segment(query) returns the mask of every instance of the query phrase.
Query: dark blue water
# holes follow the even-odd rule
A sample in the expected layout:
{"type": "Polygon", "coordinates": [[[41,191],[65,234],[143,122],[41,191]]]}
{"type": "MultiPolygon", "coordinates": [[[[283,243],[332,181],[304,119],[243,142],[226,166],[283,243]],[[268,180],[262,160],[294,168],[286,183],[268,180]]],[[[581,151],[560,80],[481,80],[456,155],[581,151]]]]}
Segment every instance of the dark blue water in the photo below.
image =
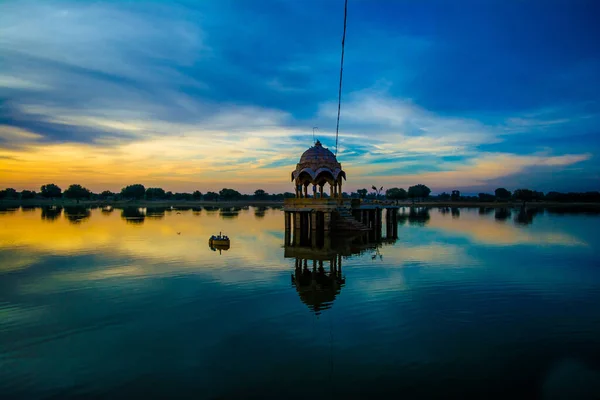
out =
{"type": "Polygon", "coordinates": [[[0,399],[133,398],[339,398],[600,398],[600,215],[541,211],[519,214],[518,210],[455,209],[405,210],[399,219],[398,240],[334,239],[331,251],[284,248],[283,213],[276,209],[117,210],[86,209],[0,210],[0,399]],[[220,252],[208,248],[207,237],[222,230],[232,238],[231,249],[220,252]],[[302,270],[314,273],[316,278],[302,281],[302,270]],[[334,273],[330,266],[331,253],[337,257],[334,273]]]}

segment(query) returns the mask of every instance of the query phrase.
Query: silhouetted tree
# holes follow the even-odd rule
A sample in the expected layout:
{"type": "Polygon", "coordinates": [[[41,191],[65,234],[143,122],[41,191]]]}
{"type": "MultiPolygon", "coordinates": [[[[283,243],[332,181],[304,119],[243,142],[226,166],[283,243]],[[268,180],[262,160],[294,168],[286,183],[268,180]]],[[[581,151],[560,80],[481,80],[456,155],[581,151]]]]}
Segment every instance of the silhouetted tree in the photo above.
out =
{"type": "Polygon", "coordinates": [[[204,195],[204,199],[208,201],[216,201],[219,199],[219,195],[218,193],[209,191],[204,195]]]}
{"type": "Polygon", "coordinates": [[[190,193],[175,193],[172,197],[176,200],[181,200],[188,201],[193,200],[193,195],[190,193]]]}
{"type": "Polygon", "coordinates": [[[498,200],[500,200],[505,201],[510,199],[511,197],[511,192],[504,188],[497,188],[495,191],[495,195],[498,200]]]}
{"type": "Polygon", "coordinates": [[[28,190],[23,190],[21,193],[21,199],[26,200],[35,198],[37,192],[28,190]]]}
{"type": "Polygon", "coordinates": [[[202,198],[202,193],[200,191],[196,190],[197,191],[194,191],[192,195],[194,200],[201,200],[202,198]]]}
{"type": "Polygon", "coordinates": [[[453,190],[451,196],[451,200],[454,201],[459,201],[461,199],[461,195],[459,190],[453,190]]]}
{"type": "Polygon", "coordinates": [[[479,193],[478,195],[479,201],[484,202],[491,202],[495,201],[495,196],[490,194],[484,193],[479,193]]]}
{"type": "Polygon", "coordinates": [[[422,184],[420,184],[413,186],[409,187],[408,192],[408,197],[415,201],[415,199],[419,199],[423,200],[426,199],[429,195],[431,191],[428,187],[422,184]]]}
{"type": "Polygon", "coordinates": [[[12,188],[8,188],[1,191],[0,192],[0,199],[16,199],[18,196],[18,194],[16,190],[12,188]]]}
{"type": "Polygon", "coordinates": [[[386,198],[391,200],[395,200],[397,204],[398,201],[407,199],[408,195],[408,194],[405,189],[401,188],[391,188],[387,190],[386,191],[386,198]]]}
{"type": "Polygon", "coordinates": [[[368,193],[367,189],[363,189],[365,188],[357,190],[357,192],[358,194],[361,199],[365,199],[368,193]]]}
{"type": "Polygon", "coordinates": [[[295,194],[290,192],[287,192],[283,193],[283,198],[295,198],[295,194]]]}
{"type": "Polygon", "coordinates": [[[450,194],[446,193],[447,192],[443,192],[437,197],[442,201],[446,201],[450,200],[451,197],[450,194]]]}
{"type": "Polygon", "coordinates": [[[160,188],[147,188],[145,192],[145,196],[147,200],[157,200],[164,199],[166,195],[164,189],[160,188]]]}
{"type": "Polygon", "coordinates": [[[516,189],[514,193],[514,197],[515,199],[523,202],[523,205],[533,200],[534,194],[532,190],[526,189],[516,189]]]}
{"type": "Polygon", "coordinates": [[[61,188],[54,184],[46,184],[48,185],[43,185],[40,190],[43,197],[54,199],[52,198],[60,198],[62,193],[62,192],[61,188]]]}
{"type": "Polygon", "coordinates": [[[112,191],[105,190],[98,195],[99,199],[104,200],[108,199],[113,198],[115,197],[115,193],[111,192],[112,191]]]}
{"type": "Polygon", "coordinates": [[[224,200],[235,200],[241,198],[241,193],[233,189],[225,188],[223,188],[219,193],[219,197],[224,200]]]}
{"type": "Polygon", "coordinates": [[[533,191],[533,196],[532,194],[533,201],[543,201],[545,198],[545,196],[543,192],[533,191]]]}
{"type": "Polygon", "coordinates": [[[121,190],[121,195],[123,198],[130,199],[134,199],[138,200],[143,198],[145,194],[145,188],[143,185],[139,184],[133,184],[135,185],[131,185],[127,186],[121,190]]]}
{"type": "Polygon", "coordinates": [[[268,197],[268,193],[266,192],[262,189],[257,189],[254,193],[254,198],[257,199],[262,200],[268,197]]]}
{"type": "Polygon", "coordinates": [[[73,184],[68,187],[68,189],[64,191],[64,196],[69,199],[73,199],[78,201],[81,199],[85,198],[89,198],[91,193],[88,189],[78,184],[73,184]]]}

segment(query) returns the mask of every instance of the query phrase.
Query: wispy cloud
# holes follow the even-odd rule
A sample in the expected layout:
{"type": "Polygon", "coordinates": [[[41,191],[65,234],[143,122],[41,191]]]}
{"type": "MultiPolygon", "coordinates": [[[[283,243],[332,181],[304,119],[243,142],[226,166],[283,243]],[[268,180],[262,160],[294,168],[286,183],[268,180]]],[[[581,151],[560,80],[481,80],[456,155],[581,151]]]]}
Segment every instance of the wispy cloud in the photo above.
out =
{"type": "MultiPolygon", "coordinates": [[[[392,187],[423,182],[435,188],[479,186],[534,169],[558,172],[573,165],[582,166],[580,175],[587,183],[598,170],[596,155],[600,147],[597,137],[598,104],[576,80],[589,80],[593,58],[556,69],[556,82],[569,82],[568,96],[556,96],[545,102],[534,86],[526,88],[514,77],[523,74],[546,84],[550,78],[524,63],[511,64],[514,54],[494,55],[494,63],[480,63],[477,72],[460,55],[468,49],[484,58],[487,49],[443,18],[438,27],[443,35],[408,17],[401,26],[385,17],[392,11],[360,1],[355,12],[361,16],[348,37],[339,149],[334,149],[339,41],[339,30],[328,23],[333,5],[320,5],[315,13],[288,1],[271,8],[260,2],[238,2],[234,8],[219,3],[145,3],[53,1],[8,1],[0,4],[0,127],[0,163],[3,184],[25,188],[50,179],[69,184],[74,179],[98,189],[138,181],[177,188],[235,186],[249,190],[257,184],[276,191],[289,190],[288,174],[312,140],[311,127],[320,126],[319,138],[335,152],[348,172],[348,190],[368,185],[373,181],[392,187]],[[569,140],[576,135],[585,145],[569,140]]],[[[393,4],[386,7],[403,9],[397,15],[419,15],[418,5],[393,4]]],[[[522,58],[528,55],[516,46],[506,46],[522,58]]],[[[496,35],[480,27],[482,35],[496,35]]]]}

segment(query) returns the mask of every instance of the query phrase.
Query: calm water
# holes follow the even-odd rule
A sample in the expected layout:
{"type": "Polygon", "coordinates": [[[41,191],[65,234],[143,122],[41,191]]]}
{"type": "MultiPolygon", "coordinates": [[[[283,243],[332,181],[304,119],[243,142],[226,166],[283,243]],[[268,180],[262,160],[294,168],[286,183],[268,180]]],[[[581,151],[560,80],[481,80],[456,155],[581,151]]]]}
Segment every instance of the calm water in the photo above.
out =
{"type": "Polygon", "coordinates": [[[1,209],[0,214],[0,399],[83,397],[130,398],[143,394],[148,397],[239,398],[493,398],[600,398],[600,215],[539,212],[519,215],[515,210],[456,209],[404,211],[399,221],[398,239],[370,243],[366,237],[347,241],[332,238],[332,246],[341,252],[341,274],[331,275],[322,250],[284,248],[283,213],[276,209],[105,210],[1,209]],[[220,252],[208,248],[208,236],[223,231],[232,238],[231,250],[220,252]],[[294,282],[295,267],[306,259],[309,274],[315,262],[318,284],[306,284],[302,270],[294,282]]]}

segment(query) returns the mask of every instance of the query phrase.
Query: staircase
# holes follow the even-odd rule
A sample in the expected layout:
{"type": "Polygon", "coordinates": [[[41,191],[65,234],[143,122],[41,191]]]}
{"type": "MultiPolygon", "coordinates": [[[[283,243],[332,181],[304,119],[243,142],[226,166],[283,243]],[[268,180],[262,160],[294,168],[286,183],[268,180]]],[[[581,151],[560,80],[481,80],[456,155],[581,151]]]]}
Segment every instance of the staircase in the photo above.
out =
{"type": "Polygon", "coordinates": [[[337,207],[334,220],[332,221],[333,229],[344,231],[369,231],[370,229],[365,225],[355,219],[351,212],[349,208],[343,207],[337,207]]]}

